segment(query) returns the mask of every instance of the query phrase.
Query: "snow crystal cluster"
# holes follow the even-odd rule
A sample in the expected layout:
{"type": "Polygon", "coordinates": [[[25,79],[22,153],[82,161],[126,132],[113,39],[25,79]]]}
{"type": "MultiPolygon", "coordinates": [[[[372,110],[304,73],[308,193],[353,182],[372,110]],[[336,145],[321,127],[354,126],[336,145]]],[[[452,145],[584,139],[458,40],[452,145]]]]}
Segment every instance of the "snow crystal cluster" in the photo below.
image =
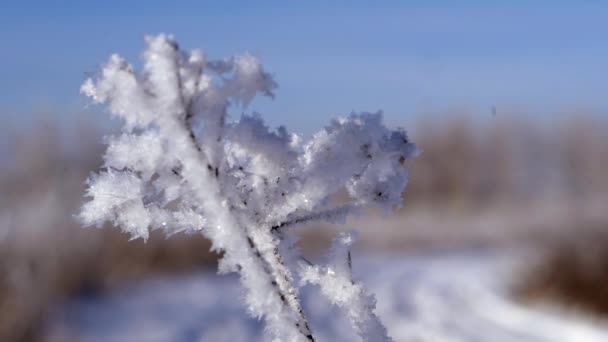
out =
{"type": "Polygon", "coordinates": [[[183,52],[171,36],[161,35],[146,38],[147,45],[142,70],[136,70],[118,55],[111,56],[96,78],[86,80],[80,90],[96,103],[105,104],[111,113],[124,121],[122,134],[108,138],[103,170],[89,179],[87,195],[90,199],[82,208],[80,218],[87,225],[98,225],[109,221],[121,227],[135,238],[147,239],[150,229],[163,229],[168,235],[180,232],[200,232],[210,239],[214,249],[224,253],[219,266],[221,272],[237,272],[246,291],[245,303],[252,316],[264,319],[268,335],[279,341],[314,341],[314,332],[309,325],[298,296],[298,283],[317,284],[330,301],[345,311],[359,335],[366,340],[388,340],[386,331],[374,313],[374,299],[350,275],[350,237],[344,235],[337,238],[327,266],[303,264],[293,268],[288,261],[299,259],[289,234],[292,227],[311,221],[342,221],[349,214],[370,205],[391,209],[399,206],[407,178],[404,161],[418,152],[403,130],[389,130],[382,123],[382,113],[360,113],[337,119],[306,141],[282,127],[271,131],[258,114],[244,114],[238,119],[229,117],[229,109],[235,106],[246,107],[257,94],[274,97],[275,82],[253,54],[244,54],[220,60],[209,60],[202,51],[183,52]],[[330,208],[330,198],[345,188],[350,199],[344,204],[330,208]]]}

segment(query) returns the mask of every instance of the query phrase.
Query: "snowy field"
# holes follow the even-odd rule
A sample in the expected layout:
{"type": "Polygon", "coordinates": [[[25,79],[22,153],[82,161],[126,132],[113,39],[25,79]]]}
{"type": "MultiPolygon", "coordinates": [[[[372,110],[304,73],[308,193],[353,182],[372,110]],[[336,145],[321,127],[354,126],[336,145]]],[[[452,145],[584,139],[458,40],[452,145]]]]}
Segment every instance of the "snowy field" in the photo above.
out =
{"type": "MultiPolygon", "coordinates": [[[[531,308],[515,302],[509,296],[509,281],[519,269],[521,257],[493,255],[485,252],[463,253],[450,252],[439,254],[365,256],[354,259],[355,274],[376,294],[380,318],[387,326],[390,335],[397,341],[573,341],[581,342],[608,341],[608,326],[552,311],[531,308]]],[[[264,340],[260,322],[246,316],[239,299],[243,295],[235,277],[202,273],[178,278],[164,278],[146,281],[99,297],[89,297],[74,301],[57,310],[52,316],[50,324],[51,341],[113,341],[117,342],[188,341],[253,341],[264,340]]],[[[318,341],[357,341],[348,324],[334,308],[328,307],[312,288],[305,288],[302,295],[306,311],[318,341]]]]}

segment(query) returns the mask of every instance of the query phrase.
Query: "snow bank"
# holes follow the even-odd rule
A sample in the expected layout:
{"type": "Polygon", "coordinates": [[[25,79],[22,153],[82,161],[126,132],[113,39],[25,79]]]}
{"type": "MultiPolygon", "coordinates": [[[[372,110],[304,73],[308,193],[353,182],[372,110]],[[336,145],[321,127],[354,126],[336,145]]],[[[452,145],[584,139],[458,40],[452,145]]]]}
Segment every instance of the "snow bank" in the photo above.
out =
{"type": "MultiPolygon", "coordinates": [[[[519,265],[517,257],[492,255],[485,253],[451,253],[439,255],[410,255],[370,256],[354,259],[355,278],[363,280],[376,295],[379,316],[386,325],[390,335],[399,341],[608,341],[608,328],[579,319],[535,310],[516,303],[508,297],[508,285],[519,265]]],[[[231,277],[205,273],[179,278],[157,279],[122,289],[105,297],[83,298],[58,309],[50,321],[51,336],[57,340],[71,338],[82,341],[140,341],[144,342],[169,341],[262,341],[264,336],[261,323],[246,316],[241,303],[242,290],[231,277]]],[[[317,288],[309,287],[303,290],[304,307],[311,320],[315,335],[319,341],[357,341],[356,337],[345,317],[321,298],[317,288]]]]}

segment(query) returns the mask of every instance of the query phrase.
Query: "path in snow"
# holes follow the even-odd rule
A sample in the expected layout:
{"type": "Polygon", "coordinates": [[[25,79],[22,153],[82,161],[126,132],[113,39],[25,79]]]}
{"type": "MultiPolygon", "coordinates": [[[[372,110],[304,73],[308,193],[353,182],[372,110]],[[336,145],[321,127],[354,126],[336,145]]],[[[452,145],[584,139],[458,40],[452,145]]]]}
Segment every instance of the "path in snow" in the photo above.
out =
{"type": "MultiPolygon", "coordinates": [[[[447,253],[430,255],[397,255],[355,258],[355,272],[377,296],[379,314],[396,341],[572,341],[581,342],[608,341],[608,328],[597,326],[583,320],[538,311],[513,302],[508,296],[508,281],[517,270],[515,258],[481,253],[447,253]]],[[[51,339],[58,340],[131,342],[182,341],[249,341],[264,340],[260,322],[244,315],[239,299],[241,292],[235,277],[200,274],[186,277],[151,280],[119,290],[102,297],[79,299],[57,310],[50,322],[51,339]]],[[[356,341],[349,326],[335,309],[327,306],[313,288],[305,288],[303,292],[305,307],[318,341],[356,341]]]]}

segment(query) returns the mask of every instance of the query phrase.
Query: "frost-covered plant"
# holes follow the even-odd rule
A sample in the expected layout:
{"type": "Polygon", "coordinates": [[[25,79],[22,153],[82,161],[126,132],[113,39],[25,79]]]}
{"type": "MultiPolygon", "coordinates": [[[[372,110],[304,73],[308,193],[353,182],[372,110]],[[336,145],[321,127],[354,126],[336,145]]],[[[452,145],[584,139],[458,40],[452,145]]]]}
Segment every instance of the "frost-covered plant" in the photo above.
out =
{"type": "Polygon", "coordinates": [[[136,238],[147,239],[150,229],[163,229],[168,235],[180,232],[201,232],[212,241],[212,249],[224,252],[218,267],[221,273],[237,272],[246,291],[245,303],[251,315],[265,319],[266,331],[275,339],[283,341],[313,341],[314,337],[301,305],[293,272],[299,270],[303,281],[318,285],[331,302],[344,309],[360,336],[366,340],[388,340],[386,331],[374,313],[374,299],[350,275],[350,238],[342,235],[337,239],[327,266],[300,265],[294,268],[288,260],[300,260],[289,234],[292,227],[310,221],[342,221],[349,214],[365,206],[376,205],[390,209],[399,206],[407,175],[402,163],[417,152],[403,130],[389,130],[383,126],[381,113],[360,113],[335,120],[307,141],[281,127],[271,131],[258,114],[242,115],[236,122],[229,117],[229,108],[239,105],[245,108],[258,93],[272,97],[276,84],[255,56],[247,53],[221,60],[210,60],[199,50],[183,52],[171,36],[161,35],[146,38],[147,46],[142,70],[136,70],[118,55],[111,56],[96,79],[87,79],[80,90],[96,103],[106,104],[110,112],[124,121],[123,133],[108,138],[103,170],[89,179],[87,196],[91,198],[82,208],[80,217],[86,225],[113,222],[136,238]],[[330,208],[330,197],[345,188],[351,198],[344,204],[330,208]]]}

